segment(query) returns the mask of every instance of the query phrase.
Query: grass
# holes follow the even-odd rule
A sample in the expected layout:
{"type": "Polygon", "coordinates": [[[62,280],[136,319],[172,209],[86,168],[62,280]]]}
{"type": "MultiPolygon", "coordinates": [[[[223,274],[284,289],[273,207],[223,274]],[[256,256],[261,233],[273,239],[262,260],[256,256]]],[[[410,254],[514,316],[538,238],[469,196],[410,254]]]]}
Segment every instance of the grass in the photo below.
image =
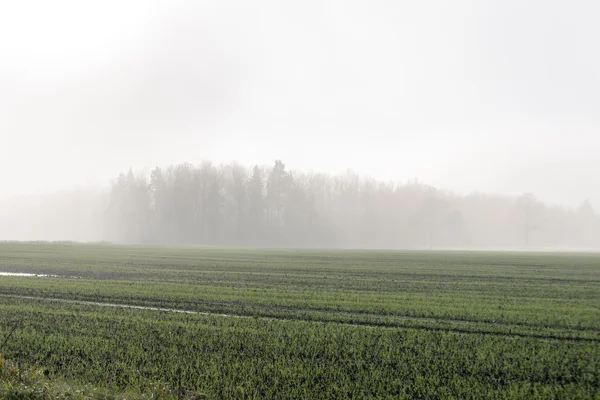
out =
{"type": "Polygon", "coordinates": [[[0,354],[0,398],[14,400],[18,399],[37,400],[54,400],[61,399],[84,400],[88,399],[117,400],[149,399],[160,400],[168,400],[182,398],[189,400],[198,400],[207,398],[206,395],[188,392],[181,395],[178,391],[171,388],[167,385],[159,384],[150,387],[144,392],[130,388],[119,390],[102,388],[89,384],[81,384],[67,379],[47,376],[47,369],[38,368],[24,365],[20,362],[13,362],[6,360],[0,354]]]}
{"type": "Polygon", "coordinates": [[[3,351],[10,360],[20,359],[28,365],[48,372],[44,379],[62,381],[141,397],[160,385],[182,393],[204,393],[210,398],[598,398],[600,387],[600,255],[577,253],[402,252],[368,251],[313,251],[24,244],[0,244],[0,271],[57,275],[71,278],[0,277],[0,338],[5,338],[13,321],[23,321],[3,351]],[[95,306],[90,304],[64,302],[59,299],[171,308],[226,316],[177,313],[95,306]]]}

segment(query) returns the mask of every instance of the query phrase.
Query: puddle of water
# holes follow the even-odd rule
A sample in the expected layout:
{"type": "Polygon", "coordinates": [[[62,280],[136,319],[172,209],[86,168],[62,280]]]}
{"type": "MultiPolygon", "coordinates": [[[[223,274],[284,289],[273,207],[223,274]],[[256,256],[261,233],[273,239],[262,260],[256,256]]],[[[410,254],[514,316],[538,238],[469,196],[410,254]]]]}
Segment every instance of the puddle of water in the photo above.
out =
{"type": "MultiPolygon", "coordinates": [[[[249,319],[257,317],[231,314],[214,313],[210,312],[195,311],[167,308],[126,304],[109,303],[80,300],[66,299],[45,297],[29,296],[4,294],[0,294],[0,297],[11,298],[17,298],[31,300],[49,301],[66,303],[98,306],[105,307],[122,308],[144,310],[158,311],[178,313],[200,315],[215,316],[235,318],[245,318],[249,319]]],[[[273,318],[267,317],[258,317],[260,318],[271,320],[273,318]]]]}
{"type": "Polygon", "coordinates": [[[6,276],[25,277],[59,277],[58,275],[42,274],[24,273],[4,272],[0,272],[0,276],[6,276]]]}

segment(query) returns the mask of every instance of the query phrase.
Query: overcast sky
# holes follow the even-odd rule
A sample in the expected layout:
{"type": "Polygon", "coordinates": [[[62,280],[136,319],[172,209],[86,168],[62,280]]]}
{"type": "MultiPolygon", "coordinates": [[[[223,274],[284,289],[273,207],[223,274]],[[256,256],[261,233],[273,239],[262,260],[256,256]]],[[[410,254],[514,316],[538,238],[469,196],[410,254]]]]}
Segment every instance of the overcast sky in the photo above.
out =
{"type": "Polygon", "coordinates": [[[184,162],[214,161],[271,164],[278,157],[294,170],[338,172],[347,168],[379,178],[404,181],[416,178],[427,183],[466,194],[475,191],[515,195],[529,191],[548,202],[576,206],[588,197],[600,210],[600,54],[598,50],[600,1],[516,0],[463,1],[331,0],[285,1],[278,0],[164,1],[155,0],[51,1],[22,0],[0,4],[0,197],[90,182],[104,182],[123,170],[184,162]]]}

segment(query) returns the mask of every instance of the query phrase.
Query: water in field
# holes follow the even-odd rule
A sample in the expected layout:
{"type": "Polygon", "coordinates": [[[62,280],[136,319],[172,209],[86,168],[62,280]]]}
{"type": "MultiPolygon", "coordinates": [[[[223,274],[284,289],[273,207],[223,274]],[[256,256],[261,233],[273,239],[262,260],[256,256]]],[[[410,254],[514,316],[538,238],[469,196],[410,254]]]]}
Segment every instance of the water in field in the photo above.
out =
{"type": "Polygon", "coordinates": [[[6,276],[25,277],[58,277],[57,275],[41,274],[25,273],[5,272],[0,272],[0,276],[6,276]]]}

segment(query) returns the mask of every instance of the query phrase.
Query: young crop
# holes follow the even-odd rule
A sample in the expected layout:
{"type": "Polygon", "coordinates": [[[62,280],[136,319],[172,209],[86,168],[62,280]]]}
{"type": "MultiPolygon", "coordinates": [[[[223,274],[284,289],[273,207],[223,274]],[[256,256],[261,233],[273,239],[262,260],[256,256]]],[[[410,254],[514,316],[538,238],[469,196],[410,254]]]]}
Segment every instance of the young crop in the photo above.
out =
{"type": "Polygon", "coordinates": [[[115,393],[132,393],[142,398],[164,387],[169,396],[182,397],[203,394],[212,398],[593,398],[599,394],[600,382],[600,256],[569,254],[424,253],[294,252],[151,248],[29,245],[30,253],[8,246],[0,251],[0,269],[78,278],[3,277],[0,283],[0,343],[5,357],[44,373],[43,379],[75,385],[89,385],[115,393]]]}

